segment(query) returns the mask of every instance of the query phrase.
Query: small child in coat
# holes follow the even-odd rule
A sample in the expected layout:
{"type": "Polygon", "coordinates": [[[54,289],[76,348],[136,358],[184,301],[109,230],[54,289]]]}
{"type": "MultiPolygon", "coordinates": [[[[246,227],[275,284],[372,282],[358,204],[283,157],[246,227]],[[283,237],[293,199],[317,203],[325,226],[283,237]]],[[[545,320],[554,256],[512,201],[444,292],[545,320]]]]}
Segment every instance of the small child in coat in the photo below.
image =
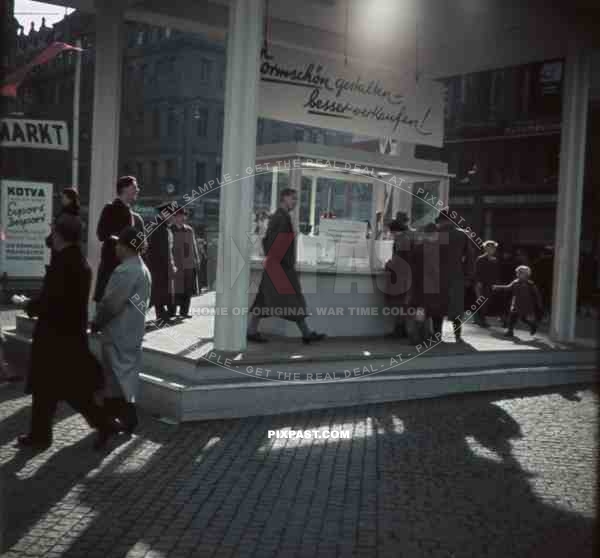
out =
{"type": "Polygon", "coordinates": [[[492,285],[492,291],[510,291],[512,295],[511,300],[510,311],[507,330],[505,336],[510,337],[514,337],[514,327],[519,319],[529,326],[531,335],[535,335],[538,323],[543,315],[543,307],[540,290],[531,279],[531,269],[527,266],[521,265],[516,268],[516,279],[507,285],[492,285]]]}

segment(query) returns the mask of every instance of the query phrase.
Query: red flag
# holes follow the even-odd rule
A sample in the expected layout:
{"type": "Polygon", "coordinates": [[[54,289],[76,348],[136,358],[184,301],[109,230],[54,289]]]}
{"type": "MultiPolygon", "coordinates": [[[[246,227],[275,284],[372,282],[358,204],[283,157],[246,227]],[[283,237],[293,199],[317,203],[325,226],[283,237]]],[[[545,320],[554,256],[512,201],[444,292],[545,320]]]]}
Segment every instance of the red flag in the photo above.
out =
{"type": "Polygon", "coordinates": [[[47,63],[53,59],[59,54],[64,51],[71,50],[82,51],[83,49],[66,43],[58,42],[54,42],[26,65],[16,70],[5,79],[0,88],[0,95],[5,96],[16,97],[18,88],[24,80],[29,72],[35,67],[47,63]]]}

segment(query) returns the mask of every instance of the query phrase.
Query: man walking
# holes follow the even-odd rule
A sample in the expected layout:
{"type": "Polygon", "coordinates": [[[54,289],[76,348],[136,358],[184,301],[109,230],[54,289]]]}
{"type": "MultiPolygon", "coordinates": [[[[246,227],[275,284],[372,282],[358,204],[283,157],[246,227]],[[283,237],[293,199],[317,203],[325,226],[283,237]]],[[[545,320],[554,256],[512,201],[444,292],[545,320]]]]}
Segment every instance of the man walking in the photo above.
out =
{"type": "Polygon", "coordinates": [[[249,341],[266,343],[266,338],[257,331],[261,317],[275,316],[295,322],[300,330],[305,344],[324,339],[325,335],[311,331],[306,322],[306,304],[302,292],[299,278],[295,268],[296,258],[295,234],[290,214],[297,204],[297,190],[287,188],[280,192],[280,206],[271,217],[263,242],[265,258],[264,266],[265,268],[257,296],[251,309],[247,337],[249,341]]]}
{"type": "Polygon", "coordinates": [[[116,254],[116,245],[112,237],[119,234],[125,227],[132,226],[139,232],[144,232],[144,222],[140,215],[132,211],[131,207],[137,199],[140,190],[135,177],[131,176],[123,176],[117,180],[117,197],[111,204],[107,204],[103,209],[97,227],[97,236],[99,241],[103,243],[94,296],[94,302],[100,302],[111,274],[119,264],[116,254]]]}
{"type": "Polygon", "coordinates": [[[434,309],[431,314],[434,335],[441,337],[442,333],[444,315],[452,323],[456,342],[462,342],[462,320],[464,308],[465,271],[468,255],[468,238],[465,232],[457,227],[448,216],[449,211],[441,212],[436,221],[438,233],[439,255],[439,267],[437,271],[437,292],[430,296],[438,304],[433,304],[434,309]]]}
{"type": "Polygon", "coordinates": [[[150,296],[151,284],[150,273],[142,260],[138,251],[140,244],[137,229],[128,226],[115,240],[116,253],[121,263],[111,275],[102,300],[98,303],[96,316],[92,328],[93,332],[102,331],[101,343],[102,349],[102,357],[106,381],[105,406],[107,411],[121,422],[124,432],[133,433],[138,421],[134,403],[137,397],[139,374],[142,363],[142,343],[145,330],[145,314],[150,296]]]}
{"type": "Polygon", "coordinates": [[[30,367],[25,390],[32,395],[32,412],[30,432],[18,438],[18,444],[43,450],[52,444],[52,421],[58,402],[63,400],[84,416],[90,425],[100,431],[96,447],[102,446],[114,430],[104,410],[94,402],[94,392],[101,388],[103,383],[102,372],[97,362],[89,350],[87,336],[88,314],[88,303],[92,277],[91,270],[81,251],[82,224],[79,216],[64,214],[56,220],[52,235],[53,260],[46,274],[40,296],[27,302],[26,311],[30,317],[38,317],[33,336],[30,367]]]}
{"type": "Polygon", "coordinates": [[[492,285],[499,283],[500,273],[500,263],[496,255],[497,248],[498,244],[492,240],[487,240],[482,244],[485,252],[476,259],[475,266],[476,295],[478,300],[482,298],[486,299],[477,312],[475,322],[482,327],[489,327],[485,316],[491,311],[492,285]]]}

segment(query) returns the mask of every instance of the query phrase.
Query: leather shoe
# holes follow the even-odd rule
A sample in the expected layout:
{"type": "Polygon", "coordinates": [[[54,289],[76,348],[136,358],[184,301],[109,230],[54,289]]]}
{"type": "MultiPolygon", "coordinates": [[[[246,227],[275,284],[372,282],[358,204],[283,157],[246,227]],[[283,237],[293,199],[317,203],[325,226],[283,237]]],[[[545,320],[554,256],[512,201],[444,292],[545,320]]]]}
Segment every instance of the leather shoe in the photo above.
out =
{"type": "Polygon", "coordinates": [[[18,436],[17,440],[17,444],[22,447],[32,448],[38,450],[45,450],[49,448],[52,444],[52,442],[48,440],[44,441],[39,441],[34,439],[31,434],[27,434],[18,436]]]}
{"type": "Polygon", "coordinates": [[[313,342],[317,342],[322,340],[326,338],[326,335],[322,333],[318,333],[313,331],[309,336],[301,338],[304,344],[309,344],[313,342]]]}

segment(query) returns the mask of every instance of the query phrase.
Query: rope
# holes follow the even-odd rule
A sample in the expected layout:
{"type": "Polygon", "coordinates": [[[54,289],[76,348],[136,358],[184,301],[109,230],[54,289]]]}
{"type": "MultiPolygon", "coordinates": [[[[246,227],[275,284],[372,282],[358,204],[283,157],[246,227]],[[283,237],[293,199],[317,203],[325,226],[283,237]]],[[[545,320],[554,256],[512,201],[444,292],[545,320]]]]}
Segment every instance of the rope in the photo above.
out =
{"type": "Polygon", "coordinates": [[[345,26],[344,45],[344,49],[345,65],[348,66],[348,48],[349,26],[349,16],[350,0],[346,0],[345,26]]]}

